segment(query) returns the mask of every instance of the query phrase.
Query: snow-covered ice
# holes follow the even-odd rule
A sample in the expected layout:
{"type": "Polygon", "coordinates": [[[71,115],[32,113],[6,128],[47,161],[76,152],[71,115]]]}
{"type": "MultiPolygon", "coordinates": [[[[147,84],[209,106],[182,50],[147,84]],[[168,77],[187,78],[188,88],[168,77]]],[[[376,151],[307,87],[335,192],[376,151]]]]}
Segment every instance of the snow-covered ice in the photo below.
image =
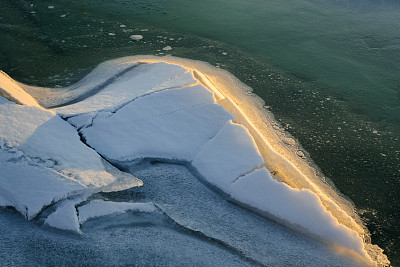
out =
{"type": "Polygon", "coordinates": [[[82,133],[90,146],[94,147],[96,151],[108,158],[115,160],[131,160],[149,157],[173,159],[191,161],[204,144],[208,142],[228,120],[234,118],[220,106],[215,104],[211,93],[202,86],[195,86],[168,90],[141,97],[130,103],[108,117],[95,117],[92,126],[82,129],[82,133]]]}

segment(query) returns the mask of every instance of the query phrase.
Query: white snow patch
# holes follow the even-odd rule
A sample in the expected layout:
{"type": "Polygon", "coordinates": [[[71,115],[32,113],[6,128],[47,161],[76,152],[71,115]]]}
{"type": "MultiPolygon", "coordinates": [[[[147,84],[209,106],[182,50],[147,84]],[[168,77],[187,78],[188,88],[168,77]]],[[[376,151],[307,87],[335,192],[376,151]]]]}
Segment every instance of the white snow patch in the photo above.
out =
{"type": "Polygon", "coordinates": [[[157,210],[153,203],[147,202],[149,203],[137,203],[121,202],[117,202],[98,200],[94,200],[89,203],[78,208],[79,214],[79,220],[81,224],[92,218],[115,214],[121,214],[129,211],[140,212],[153,212],[157,210]]]}

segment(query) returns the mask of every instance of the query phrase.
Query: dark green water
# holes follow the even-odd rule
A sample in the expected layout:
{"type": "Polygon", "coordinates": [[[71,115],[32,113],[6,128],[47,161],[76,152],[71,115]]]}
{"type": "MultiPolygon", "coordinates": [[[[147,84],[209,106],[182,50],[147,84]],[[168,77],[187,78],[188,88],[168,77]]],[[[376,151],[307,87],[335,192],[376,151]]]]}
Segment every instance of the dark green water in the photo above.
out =
{"type": "Polygon", "coordinates": [[[339,190],[353,201],[371,233],[372,242],[383,248],[394,266],[400,266],[400,42],[400,5],[394,1],[373,1],[273,0],[214,0],[192,1],[185,0],[119,1],[84,1],[68,0],[40,1],[0,0],[0,68],[18,81],[43,86],[64,86],[80,79],[98,64],[109,59],[136,54],[170,55],[202,60],[228,70],[253,89],[255,93],[264,99],[267,107],[286,130],[296,137],[325,175],[331,179],[339,190]],[[145,37],[139,41],[130,40],[129,35],[140,34],[145,37]],[[173,48],[169,52],[161,49],[168,45],[173,48]]]}

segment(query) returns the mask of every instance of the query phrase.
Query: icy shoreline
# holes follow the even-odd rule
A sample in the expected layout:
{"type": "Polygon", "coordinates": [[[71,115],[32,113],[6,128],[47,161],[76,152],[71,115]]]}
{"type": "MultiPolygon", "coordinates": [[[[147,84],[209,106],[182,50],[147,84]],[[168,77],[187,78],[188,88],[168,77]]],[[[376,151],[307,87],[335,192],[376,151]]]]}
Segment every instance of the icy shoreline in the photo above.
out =
{"type": "MultiPolygon", "coordinates": [[[[363,240],[365,229],[340,205],[330,197],[336,193],[326,188],[322,188],[306,177],[307,171],[300,161],[292,162],[277,151],[258,126],[257,116],[249,102],[242,99],[243,93],[241,84],[237,85],[231,76],[210,76],[210,71],[205,64],[173,58],[133,57],[103,63],[76,85],[45,96],[43,92],[51,90],[20,85],[37,98],[42,105],[55,108],[46,110],[33,103],[29,96],[4,74],[2,88],[7,94],[3,94],[15,102],[27,104],[22,106],[3,100],[0,104],[2,111],[1,152],[6,154],[5,149],[15,149],[24,153],[30,158],[37,158],[35,168],[51,169],[64,175],[83,186],[82,190],[88,193],[88,188],[94,192],[119,180],[105,170],[97,153],[85,156],[86,151],[93,151],[80,142],[76,130],[54,113],[61,116],[77,129],[84,141],[99,154],[111,161],[130,161],[145,158],[160,158],[189,162],[209,182],[238,202],[268,214],[294,228],[328,242],[351,249],[371,263],[371,259],[367,252],[374,248],[363,240]],[[41,127],[40,137],[51,137],[55,141],[48,143],[30,137],[41,127]],[[30,125],[31,133],[27,132],[27,137],[18,137],[22,129],[33,122],[38,125],[30,125]],[[75,148],[69,148],[70,156],[60,157],[71,142],[78,142],[75,148]],[[6,121],[13,116],[27,119],[14,122],[6,121]],[[60,125],[51,126],[47,126],[49,119],[57,121],[60,125]],[[58,137],[60,127],[70,127],[58,137]],[[55,160],[58,164],[48,165],[48,160],[55,160]],[[84,159],[72,160],[79,153],[84,159]],[[93,158],[93,165],[87,164],[89,158],[93,158]],[[220,82],[224,77],[229,83],[220,82]],[[34,118],[28,117],[37,113],[34,118]],[[12,128],[19,123],[20,127],[12,128]]],[[[13,183],[7,187],[2,186],[13,178],[2,174],[0,188],[8,188],[11,192],[0,202],[0,206],[22,206],[31,201],[27,198],[14,203],[11,199],[25,194],[20,192],[13,192],[13,183]]],[[[141,185],[140,181],[132,177],[133,183],[118,187],[125,188],[141,185]]],[[[51,196],[50,202],[65,198],[70,194],[64,192],[59,196],[51,196]]],[[[49,205],[49,200],[38,200],[43,207],[49,205]]],[[[39,213],[40,207],[36,212],[29,214],[28,218],[32,218],[39,213]]],[[[66,188],[69,193],[77,190],[66,188]]],[[[80,229],[78,225],[70,229],[80,229]]]]}

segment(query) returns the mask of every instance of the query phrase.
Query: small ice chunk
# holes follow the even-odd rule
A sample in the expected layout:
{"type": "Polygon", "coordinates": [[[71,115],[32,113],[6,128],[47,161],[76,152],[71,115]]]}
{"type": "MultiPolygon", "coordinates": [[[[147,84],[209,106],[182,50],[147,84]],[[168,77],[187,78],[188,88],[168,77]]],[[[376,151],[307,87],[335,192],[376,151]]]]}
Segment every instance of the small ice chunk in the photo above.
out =
{"type": "Polygon", "coordinates": [[[120,28],[123,28],[128,27],[126,25],[122,24],[121,23],[120,28]]]}
{"type": "Polygon", "coordinates": [[[192,164],[206,180],[215,185],[224,191],[227,191],[231,183],[241,176],[261,166],[264,162],[262,156],[260,155],[252,137],[247,130],[242,126],[229,121],[218,133],[215,137],[208,142],[196,156],[193,161],[192,164]]]}
{"type": "Polygon", "coordinates": [[[115,33],[109,32],[108,35],[111,36],[115,36],[115,33]]]}
{"type": "Polygon", "coordinates": [[[83,223],[92,218],[110,215],[115,214],[121,214],[129,211],[140,212],[155,212],[156,208],[152,202],[144,203],[137,203],[121,202],[117,202],[98,200],[94,200],[89,203],[78,208],[79,214],[79,222],[83,223]]]}
{"type": "Polygon", "coordinates": [[[77,210],[75,206],[85,200],[78,197],[78,199],[64,201],[56,210],[56,211],[49,215],[45,221],[45,224],[58,229],[72,231],[76,232],[81,233],[79,219],[78,220],[77,210]]]}
{"type": "Polygon", "coordinates": [[[167,51],[173,50],[172,49],[172,47],[171,46],[167,46],[163,48],[162,49],[162,50],[167,51]]]}
{"type": "Polygon", "coordinates": [[[227,52],[222,52],[223,55],[227,55],[227,52]]]}
{"type": "Polygon", "coordinates": [[[48,9],[54,9],[54,6],[50,5],[49,7],[48,5],[48,9]]]}
{"type": "Polygon", "coordinates": [[[132,40],[139,40],[143,39],[143,36],[141,35],[131,35],[130,38],[132,40]]]}
{"type": "Polygon", "coordinates": [[[63,18],[67,16],[66,14],[59,15],[61,16],[59,17],[63,18]]]}

